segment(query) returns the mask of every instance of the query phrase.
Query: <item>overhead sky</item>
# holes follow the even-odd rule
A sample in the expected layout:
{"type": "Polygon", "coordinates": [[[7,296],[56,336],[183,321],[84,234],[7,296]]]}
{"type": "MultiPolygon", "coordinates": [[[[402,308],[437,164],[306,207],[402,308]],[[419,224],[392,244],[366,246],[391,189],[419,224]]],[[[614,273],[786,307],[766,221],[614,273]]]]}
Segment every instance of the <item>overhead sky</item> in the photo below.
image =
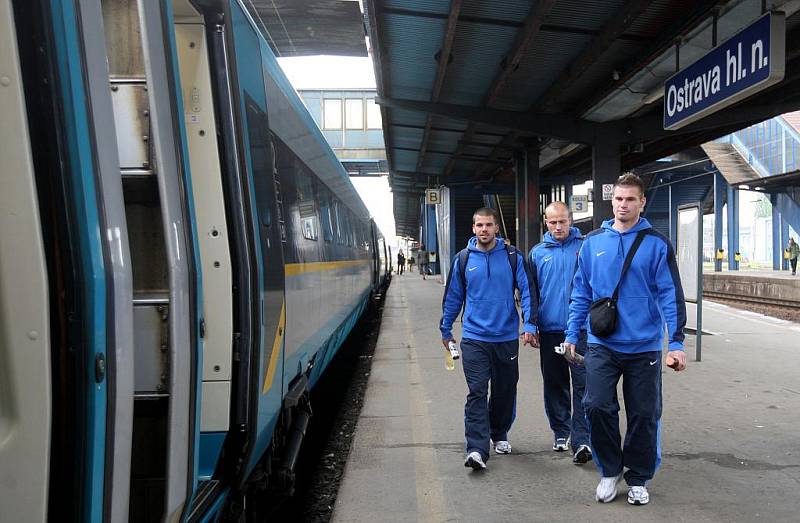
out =
{"type": "MultiPolygon", "coordinates": [[[[373,67],[371,58],[327,56],[311,56],[307,57],[288,57],[278,58],[279,64],[295,89],[372,89],[376,87],[373,67]]],[[[397,245],[393,212],[393,199],[388,182],[388,177],[375,178],[351,178],[356,189],[390,245],[397,245]]]]}

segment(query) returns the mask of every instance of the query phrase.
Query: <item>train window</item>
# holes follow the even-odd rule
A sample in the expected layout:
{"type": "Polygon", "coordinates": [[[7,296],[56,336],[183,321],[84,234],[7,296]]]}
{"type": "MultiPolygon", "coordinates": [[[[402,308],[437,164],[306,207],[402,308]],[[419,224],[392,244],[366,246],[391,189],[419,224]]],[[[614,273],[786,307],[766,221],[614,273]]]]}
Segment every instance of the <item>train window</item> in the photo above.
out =
{"type": "Polygon", "coordinates": [[[382,129],[382,121],[380,109],[380,105],[376,104],[374,99],[367,99],[366,103],[367,111],[367,129],[382,129]]]}
{"type": "Polygon", "coordinates": [[[363,105],[363,99],[345,99],[345,111],[346,129],[356,129],[360,130],[364,128],[363,105]]]}
{"type": "Polygon", "coordinates": [[[318,238],[316,219],[316,216],[309,216],[307,217],[302,217],[301,220],[303,234],[304,238],[316,241],[318,238]]]}
{"type": "Polygon", "coordinates": [[[342,129],[342,101],[339,99],[325,99],[323,109],[324,129],[334,130],[335,129],[342,129]]]}
{"type": "Polygon", "coordinates": [[[337,244],[343,244],[343,240],[342,229],[343,226],[342,221],[341,207],[338,201],[334,201],[333,206],[333,211],[332,215],[333,219],[333,229],[337,244]]]}
{"type": "Polygon", "coordinates": [[[327,242],[331,242],[333,239],[333,233],[331,211],[329,204],[326,202],[321,205],[321,210],[320,210],[322,229],[323,239],[327,242]]]}

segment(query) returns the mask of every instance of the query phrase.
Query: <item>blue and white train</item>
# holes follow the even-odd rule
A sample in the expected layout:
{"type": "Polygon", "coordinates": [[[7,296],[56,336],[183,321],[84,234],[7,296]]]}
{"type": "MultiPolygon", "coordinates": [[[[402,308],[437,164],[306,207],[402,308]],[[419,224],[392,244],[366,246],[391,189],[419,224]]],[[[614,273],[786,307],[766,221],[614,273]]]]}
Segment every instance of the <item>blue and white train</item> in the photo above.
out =
{"type": "Polygon", "coordinates": [[[309,393],[368,304],[389,283],[391,253],[343,169],[281,71],[270,49],[239,0],[14,0],[0,2],[0,172],[0,521],[208,521],[257,518],[255,507],[268,491],[291,492],[294,465],[311,411],[309,393]]]}

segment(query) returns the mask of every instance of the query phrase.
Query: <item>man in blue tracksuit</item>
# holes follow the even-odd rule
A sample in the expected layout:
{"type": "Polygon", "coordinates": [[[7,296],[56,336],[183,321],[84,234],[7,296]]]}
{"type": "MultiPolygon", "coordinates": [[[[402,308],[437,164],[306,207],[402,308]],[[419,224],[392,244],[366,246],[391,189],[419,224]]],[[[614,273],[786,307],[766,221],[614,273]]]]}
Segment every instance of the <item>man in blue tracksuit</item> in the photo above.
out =
{"type": "Polygon", "coordinates": [[[620,278],[623,263],[639,232],[644,231],[643,239],[621,284],[617,304],[616,329],[604,337],[594,335],[590,324],[588,335],[588,347],[585,358],[586,386],[584,405],[589,423],[592,450],[602,476],[596,490],[596,501],[609,502],[615,498],[619,480],[625,467],[624,478],[629,486],[628,503],[641,506],[650,502],[647,486],[660,464],[660,421],[662,409],[661,355],[665,323],[669,334],[667,365],[678,371],[685,368],[683,327],[686,319],[685,303],[673,249],[668,239],[654,230],[646,219],[639,217],[645,203],[644,186],[638,175],[624,174],[614,184],[612,200],[614,219],[605,221],[600,229],[587,235],[579,255],[578,268],[574,278],[565,346],[573,353],[593,301],[612,296],[620,278]],[[627,423],[627,432],[621,449],[618,413],[617,385],[622,376],[627,423]]]}
{"type": "MultiPolygon", "coordinates": [[[[543,241],[532,248],[529,255],[531,277],[538,304],[537,321],[540,349],[540,365],[543,378],[545,411],[554,435],[553,451],[567,451],[570,440],[573,451],[573,463],[584,464],[592,458],[589,433],[582,403],[585,384],[585,370],[583,366],[568,363],[566,359],[555,353],[554,348],[565,341],[571,283],[577,266],[577,256],[583,241],[580,231],[571,225],[570,211],[565,203],[556,201],[548,205],[545,211],[545,221],[548,231],[544,236],[543,241]],[[570,373],[572,377],[572,395],[570,395],[570,373]]],[[[586,348],[586,331],[581,329],[576,351],[583,355],[586,348]]]]}
{"type": "Polygon", "coordinates": [[[515,302],[515,288],[520,291],[524,323],[523,328],[523,342],[532,345],[536,331],[532,317],[536,309],[529,287],[529,281],[523,255],[506,245],[498,235],[499,230],[497,213],[490,208],[480,208],[473,215],[473,237],[468,243],[467,250],[455,257],[448,278],[443,300],[443,314],[440,325],[443,346],[447,347],[452,337],[452,325],[464,305],[461,348],[463,368],[469,391],[465,406],[466,466],[478,470],[485,469],[489,457],[490,439],[494,442],[496,454],[507,454],[512,451],[507,437],[515,416],[516,389],[518,380],[519,320],[515,302]],[[491,385],[491,397],[486,400],[491,385]]]}

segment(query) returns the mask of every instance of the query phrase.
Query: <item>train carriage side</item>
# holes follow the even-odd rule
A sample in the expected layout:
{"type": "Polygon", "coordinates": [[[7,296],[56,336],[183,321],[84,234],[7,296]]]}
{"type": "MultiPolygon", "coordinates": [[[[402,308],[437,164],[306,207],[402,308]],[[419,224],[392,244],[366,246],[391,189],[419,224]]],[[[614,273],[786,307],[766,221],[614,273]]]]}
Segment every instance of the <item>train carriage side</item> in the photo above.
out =
{"type": "MultiPolygon", "coordinates": [[[[387,282],[392,263],[383,238],[341,167],[239,0],[158,2],[65,0],[19,1],[0,14],[5,34],[14,35],[14,16],[24,35],[18,38],[26,99],[12,101],[17,110],[28,111],[35,177],[20,180],[19,190],[35,178],[43,240],[30,235],[31,249],[46,253],[46,275],[31,273],[32,284],[49,289],[38,307],[50,312],[51,333],[41,327],[40,354],[49,356],[53,371],[50,381],[29,384],[26,397],[50,397],[52,428],[29,443],[50,449],[47,468],[39,477],[37,520],[49,512],[84,521],[208,518],[227,505],[243,507],[247,492],[261,493],[265,487],[291,490],[293,465],[309,414],[309,394],[379,287],[387,282]],[[71,355],[69,345],[83,348],[71,355]]],[[[8,453],[0,453],[0,478],[14,470],[8,453]]],[[[0,316],[0,336],[12,334],[12,321],[0,316]]],[[[13,289],[0,284],[0,303],[14,296],[13,289]]],[[[34,416],[30,423],[48,426],[45,417],[34,416]]],[[[16,365],[17,352],[0,355],[16,365]]],[[[0,495],[3,504],[15,494],[0,495]]]]}

